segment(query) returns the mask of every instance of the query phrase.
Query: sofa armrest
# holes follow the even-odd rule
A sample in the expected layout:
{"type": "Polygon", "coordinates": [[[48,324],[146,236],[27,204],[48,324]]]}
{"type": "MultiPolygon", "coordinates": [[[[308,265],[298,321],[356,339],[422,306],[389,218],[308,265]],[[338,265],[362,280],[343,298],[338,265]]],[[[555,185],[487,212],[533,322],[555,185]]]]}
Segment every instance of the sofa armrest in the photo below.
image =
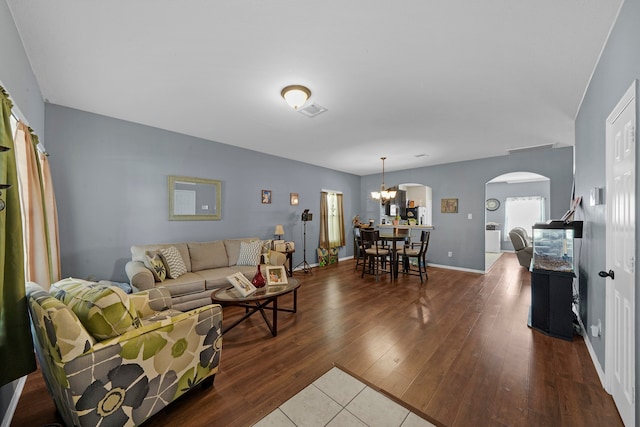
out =
{"type": "MultiPolygon", "coordinates": [[[[168,317],[129,331],[119,336],[96,343],[92,348],[93,352],[118,344],[122,347],[121,356],[125,359],[135,359],[139,357],[145,360],[157,354],[166,347],[167,339],[170,338],[171,344],[181,338],[185,338],[188,334],[195,333],[200,336],[219,335],[221,340],[223,314],[221,304],[211,304],[194,309],[172,317],[168,317]]],[[[210,339],[204,340],[210,344],[210,339]]]]}
{"type": "Polygon", "coordinates": [[[145,267],[143,263],[138,261],[129,261],[125,266],[125,271],[129,279],[131,285],[135,287],[140,290],[145,290],[154,288],[155,284],[155,280],[152,273],[149,269],[145,267]]]}
{"type": "Polygon", "coordinates": [[[218,305],[209,305],[146,326],[94,345],[90,351],[65,365],[65,373],[70,387],[60,393],[69,402],[70,412],[67,423],[75,425],[110,425],[110,419],[100,410],[103,397],[113,391],[115,396],[121,397],[122,410],[126,410],[127,424],[139,425],[183,394],[218,372],[222,345],[222,308],[218,305]]]}
{"type": "Polygon", "coordinates": [[[150,289],[133,293],[129,295],[129,297],[133,303],[140,318],[143,318],[152,315],[157,312],[163,311],[172,308],[172,302],[170,292],[167,288],[161,286],[150,289]]]}

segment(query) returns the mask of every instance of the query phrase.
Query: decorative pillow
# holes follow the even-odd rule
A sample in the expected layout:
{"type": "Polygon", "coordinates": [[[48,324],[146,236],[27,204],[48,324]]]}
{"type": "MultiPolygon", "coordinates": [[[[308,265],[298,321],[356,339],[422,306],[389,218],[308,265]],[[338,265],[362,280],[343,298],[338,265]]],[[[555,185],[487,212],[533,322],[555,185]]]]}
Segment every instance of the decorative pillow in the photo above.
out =
{"type": "Polygon", "coordinates": [[[236,265],[256,266],[259,262],[262,251],[263,244],[262,241],[256,241],[252,242],[240,242],[240,250],[238,260],[236,265]]]}
{"type": "Polygon", "coordinates": [[[225,239],[224,243],[228,258],[228,266],[232,266],[237,265],[239,255],[240,247],[240,243],[243,241],[247,242],[251,242],[259,239],[256,237],[248,237],[250,238],[229,239],[225,239]]]}
{"type": "Polygon", "coordinates": [[[147,251],[145,255],[145,259],[144,264],[153,274],[154,278],[156,282],[163,282],[166,278],[166,268],[162,259],[158,253],[151,251],[147,251]]]}
{"type": "Polygon", "coordinates": [[[338,261],[338,247],[334,248],[327,249],[323,248],[317,248],[318,262],[320,267],[339,262],[338,261]]]}
{"type": "Polygon", "coordinates": [[[175,246],[170,246],[172,247],[159,249],[160,256],[161,256],[167,269],[167,277],[174,279],[186,274],[187,270],[186,266],[183,259],[178,250],[175,246]]]}
{"type": "Polygon", "coordinates": [[[262,254],[266,254],[267,253],[272,249],[273,241],[272,239],[268,240],[263,240],[262,243],[262,254]]]}
{"type": "Polygon", "coordinates": [[[80,279],[68,278],[51,285],[49,293],[62,302],[74,312],[87,331],[95,338],[100,341],[121,335],[128,331],[141,326],[141,322],[133,304],[123,290],[115,286],[107,286],[92,282],[88,282],[80,279]]]}

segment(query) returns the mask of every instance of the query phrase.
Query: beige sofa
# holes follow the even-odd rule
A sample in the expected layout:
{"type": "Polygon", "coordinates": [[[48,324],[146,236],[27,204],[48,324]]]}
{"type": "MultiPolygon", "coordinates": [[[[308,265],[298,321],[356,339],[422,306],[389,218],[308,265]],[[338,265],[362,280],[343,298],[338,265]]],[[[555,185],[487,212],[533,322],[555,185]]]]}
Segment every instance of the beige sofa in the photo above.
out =
{"type": "MultiPolygon", "coordinates": [[[[141,291],[161,286],[169,290],[174,308],[181,311],[185,311],[210,304],[212,292],[217,289],[230,286],[226,277],[237,272],[242,272],[250,281],[254,277],[257,267],[253,265],[238,265],[242,242],[248,243],[261,240],[257,238],[241,238],[220,240],[208,242],[186,242],[162,244],[140,245],[131,247],[132,259],[125,265],[125,270],[131,284],[141,291]],[[171,246],[175,247],[179,252],[188,272],[176,278],[156,281],[151,270],[145,266],[145,259],[148,252],[152,253],[171,246]]],[[[283,265],[287,257],[283,254],[275,251],[263,250],[267,264],[274,265],[283,265]]],[[[262,241],[264,249],[270,247],[270,241],[262,241]]]]}

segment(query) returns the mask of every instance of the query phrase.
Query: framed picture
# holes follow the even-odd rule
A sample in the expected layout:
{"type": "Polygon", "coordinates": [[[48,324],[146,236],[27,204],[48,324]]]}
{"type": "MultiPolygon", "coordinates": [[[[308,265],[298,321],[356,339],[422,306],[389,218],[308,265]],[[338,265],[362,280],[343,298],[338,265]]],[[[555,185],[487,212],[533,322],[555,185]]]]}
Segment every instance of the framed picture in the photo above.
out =
{"type": "Polygon", "coordinates": [[[264,204],[271,204],[272,193],[271,190],[262,190],[261,193],[261,203],[264,204]]]}
{"type": "Polygon", "coordinates": [[[298,193],[290,193],[290,205],[298,205],[299,202],[298,193]]]}
{"type": "Polygon", "coordinates": [[[275,285],[280,285],[288,283],[287,278],[286,272],[284,266],[267,266],[265,271],[266,275],[267,283],[268,286],[275,285]]]}
{"type": "Polygon", "coordinates": [[[457,213],[458,211],[458,199],[456,198],[449,198],[447,199],[441,199],[441,213],[457,213]]]}
{"type": "Polygon", "coordinates": [[[242,273],[238,272],[234,274],[226,277],[227,279],[240,294],[241,296],[245,297],[250,295],[256,291],[256,288],[242,273]]]}

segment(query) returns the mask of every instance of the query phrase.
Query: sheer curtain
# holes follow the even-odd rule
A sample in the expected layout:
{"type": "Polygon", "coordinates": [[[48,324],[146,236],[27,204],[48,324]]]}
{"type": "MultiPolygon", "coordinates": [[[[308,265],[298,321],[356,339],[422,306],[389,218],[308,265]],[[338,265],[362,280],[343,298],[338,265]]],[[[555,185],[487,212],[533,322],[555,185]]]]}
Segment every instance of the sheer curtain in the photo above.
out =
{"type": "Polygon", "coordinates": [[[51,281],[53,283],[61,280],[61,273],[60,250],[58,221],[57,208],[48,158],[46,154],[37,150],[38,157],[39,157],[42,175],[44,197],[45,219],[48,226],[47,229],[48,234],[51,281]]]}
{"type": "Polygon", "coordinates": [[[17,172],[20,189],[20,196],[23,212],[22,216],[26,259],[25,268],[26,280],[38,283],[45,289],[49,289],[51,283],[59,279],[60,266],[58,252],[57,215],[47,158],[37,150],[38,139],[24,123],[19,122],[15,137],[17,172]]]}
{"type": "Polygon", "coordinates": [[[10,120],[12,105],[7,93],[0,86],[0,145],[10,149],[0,153],[0,184],[11,184],[10,188],[2,190],[2,198],[6,205],[0,213],[0,367],[0,387],[30,373],[36,369],[25,294],[25,281],[22,224],[14,145],[11,135],[10,120]]]}
{"type": "Polygon", "coordinates": [[[321,192],[320,215],[320,247],[326,249],[343,246],[345,245],[345,236],[343,214],[343,195],[339,193],[327,192],[321,192]]]}

